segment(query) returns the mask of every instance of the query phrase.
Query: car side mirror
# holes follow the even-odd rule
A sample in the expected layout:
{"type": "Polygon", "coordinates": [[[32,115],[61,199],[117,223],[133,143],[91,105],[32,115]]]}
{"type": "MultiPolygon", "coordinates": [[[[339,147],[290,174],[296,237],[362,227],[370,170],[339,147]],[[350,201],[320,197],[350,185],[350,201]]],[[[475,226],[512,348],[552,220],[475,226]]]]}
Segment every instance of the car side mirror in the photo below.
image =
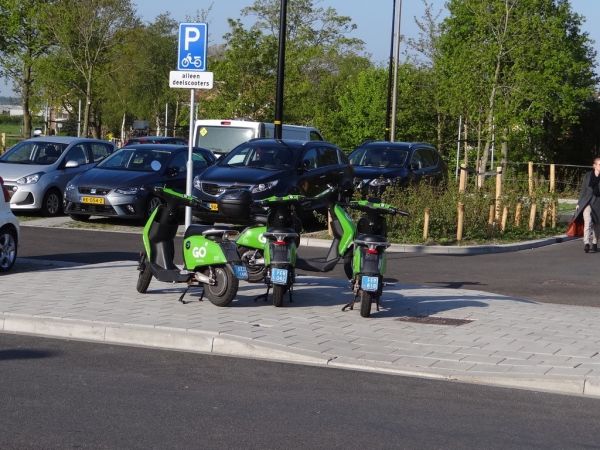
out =
{"type": "Polygon", "coordinates": [[[79,167],[79,163],[77,161],[73,160],[66,161],[65,168],[75,168],[79,167]]]}

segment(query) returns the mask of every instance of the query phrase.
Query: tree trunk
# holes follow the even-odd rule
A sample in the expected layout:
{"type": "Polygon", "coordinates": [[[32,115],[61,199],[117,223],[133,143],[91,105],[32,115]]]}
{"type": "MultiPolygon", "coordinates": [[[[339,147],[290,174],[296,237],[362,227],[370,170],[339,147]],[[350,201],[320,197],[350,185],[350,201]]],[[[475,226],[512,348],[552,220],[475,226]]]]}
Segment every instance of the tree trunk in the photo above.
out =
{"type": "Polygon", "coordinates": [[[120,139],[121,145],[122,147],[125,141],[125,132],[126,118],[126,114],[124,111],[121,126],[121,134],[120,139]]]}
{"type": "Polygon", "coordinates": [[[175,107],[174,118],[173,125],[173,129],[172,136],[175,137],[176,135],[176,126],[178,122],[179,118],[179,100],[176,100],[175,107]]]}
{"type": "Polygon", "coordinates": [[[440,152],[442,152],[442,134],[443,128],[442,124],[443,120],[443,116],[442,114],[438,112],[437,115],[437,147],[440,152]]]}
{"type": "Polygon", "coordinates": [[[92,92],[92,73],[90,69],[86,82],[86,98],[84,108],[83,128],[82,131],[83,137],[89,137],[89,120],[91,104],[92,92]]]}
{"type": "Polygon", "coordinates": [[[24,68],[23,77],[21,87],[23,114],[23,128],[21,133],[22,137],[26,138],[31,137],[32,129],[32,118],[30,108],[31,85],[32,81],[31,66],[26,65],[24,68]]]}

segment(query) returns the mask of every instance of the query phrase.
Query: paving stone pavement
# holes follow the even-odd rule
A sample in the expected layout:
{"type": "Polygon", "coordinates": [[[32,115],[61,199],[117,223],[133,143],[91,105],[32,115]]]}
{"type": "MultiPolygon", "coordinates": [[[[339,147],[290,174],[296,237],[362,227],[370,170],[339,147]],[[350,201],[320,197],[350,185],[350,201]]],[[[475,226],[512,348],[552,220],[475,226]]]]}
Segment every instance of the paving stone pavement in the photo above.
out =
{"type": "Polygon", "coordinates": [[[206,300],[199,302],[200,289],[190,289],[185,306],[177,301],[182,290],[181,286],[152,281],[147,294],[138,294],[135,288],[137,274],[136,265],[129,261],[82,265],[19,258],[13,272],[0,276],[0,332],[20,333],[229,355],[495,385],[600,397],[600,308],[545,304],[473,290],[436,288],[398,283],[385,287],[381,311],[372,313],[372,318],[361,318],[358,310],[342,312],[341,307],[352,298],[346,280],[304,276],[298,277],[293,303],[277,308],[263,301],[254,302],[254,297],[265,290],[264,286],[241,283],[238,295],[230,307],[218,308],[206,300]]]}

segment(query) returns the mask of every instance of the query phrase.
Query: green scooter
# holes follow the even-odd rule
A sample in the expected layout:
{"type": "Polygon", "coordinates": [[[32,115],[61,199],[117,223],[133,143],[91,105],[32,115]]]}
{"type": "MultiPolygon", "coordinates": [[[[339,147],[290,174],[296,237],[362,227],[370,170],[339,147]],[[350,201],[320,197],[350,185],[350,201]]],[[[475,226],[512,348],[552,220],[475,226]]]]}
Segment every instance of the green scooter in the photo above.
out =
{"type": "MultiPolygon", "coordinates": [[[[299,257],[296,265],[297,269],[316,272],[330,272],[342,258],[344,263],[344,272],[350,281],[355,298],[341,310],[352,309],[355,302],[360,299],[362,317],[369,317],[372,303],[376,304],[378,312],[383,285],[383,278],[386,268],[385,250],[390,245],[387,240],[387,227],[384,215],[397,215],[408,216],[407,212],[401,211],[388,204],[366,200],[345,202],[330,202],[329,211],[332,221],[333,240],[327,255],[324,260],[306,260],[299,257]],[[353,209],[363,212],[356,225],[346,209],[353,209]]],[[[336,187],[330,187],[320,195],[328,195],[336,191],[336,187]]]]}
{"type": "Polygon", "coordinates": [[[191,225],[186,229],[183,239],[183,253],[184,265],[182,270],[174,264],[174,241],[179,223],[179,213],[184,205],[210,209],[197,199],[167,188],[156,187],[154,194],[164,201],[152,212],[143,230],[143,243],[144,249],[141,253],[138,267],[139,273],[136,290],[141,293],[146,292],[153,277],[162,282],[187,284],[186,289],[179,298],[180,302],[185,303],[183,299],[189,288],[194,285],[204,287],[200,301],[204,295],[216,306],[226,306],[230,304],[237,292],[240,279],[244,280],[248,279],[247,271],[240,259],[235,241],[240,231],[225,226],[191,225]]]}
{"type": "Polygon", "coordinates": [[[264,280],[267,285],[267,293],[256,297],[268,299],[269,289],[273,289],[273,306],[282,307],[284,294],[288,291],[290,302],[293,301],[293,286],[295,279],[295,268],[297,247],[299,243],[299,235],[301,224],[295,212],[295,207],[304,200],[304,195],[288,195],[283,197],[274,196],[253,202],[255,205],[266,209],[266,215],[255,216],[256,225],[245,228],[241,233],[236,242],[243,261],[247,268],[250,282],[258,282],[264,280]]]}

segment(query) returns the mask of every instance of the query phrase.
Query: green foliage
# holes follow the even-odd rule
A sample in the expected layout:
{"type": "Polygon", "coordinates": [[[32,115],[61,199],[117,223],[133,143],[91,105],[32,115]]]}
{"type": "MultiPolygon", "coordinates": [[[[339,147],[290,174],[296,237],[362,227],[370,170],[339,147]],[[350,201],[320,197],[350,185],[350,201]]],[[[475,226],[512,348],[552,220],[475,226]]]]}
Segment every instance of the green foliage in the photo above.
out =
{"type": "Polygon", "coordinates": [[[505,231],[501,231],[502,210],[499,214],[499,218],[489,225],[490,206],[495,204],[495,179],[488,179],[484,186],[478,190],[473,186],[463,194],[459,194],[455,183],[445,186],[433,186],[423,183],[403,188],[393,187],[384,193],[382,200],[410,213],[409,218],[397,217],[388,222],[388,232],[390,240],[401,243],[444,244],[461,245],[456,240],[459,202],[464,203],[464,223],[462,243],[475,243],[493,240],[508,241],[534,239],[544,235],[556,234],[557,230],[552,229],[549,214],[547,217],[546,228],[542,229],[542,217],[544,209],[553,201],[557,200],[555,196],[550,196],[544,188],[538,188],[533,197],[529,198],[527,179],[514,179],[503,184],[503,194],[501,200],[501,208],[508,206],[507,225],[505,231]],[[530,208],[533,203],[537,204],[536,220],[534,230],[530,231],[528,227],[530,208]],[[429,237],[426,241],[422,240],[426,208],[430,210],[429,229],[429,237]],[[515,225],[515,216],[518,202],[522,205],[520,225],[515,225]]]}

